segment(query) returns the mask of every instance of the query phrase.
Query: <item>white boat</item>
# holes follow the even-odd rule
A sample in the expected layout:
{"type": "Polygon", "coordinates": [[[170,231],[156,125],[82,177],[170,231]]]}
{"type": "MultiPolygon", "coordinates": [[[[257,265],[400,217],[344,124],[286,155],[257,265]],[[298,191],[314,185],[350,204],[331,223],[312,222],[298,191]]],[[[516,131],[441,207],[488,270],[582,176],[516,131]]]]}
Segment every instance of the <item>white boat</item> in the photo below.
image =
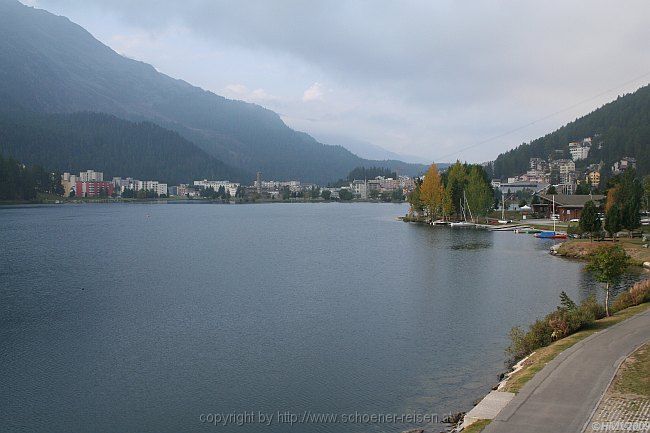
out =
{"type": "Polygon", "coordinates": [[[449,222],[443,219],[439,219],[434,221],[430,224],[435,225],[449,225],[449,222]]]}
{"type": "Polygon", "coordinates": [[[463,192],[463,200],[461,200],[460,205],[461,210],[463,217],[463,221],[453,222],[449,223],[450,227],[460,228],[464,228],[475,227],[476,224],[467,220],[466,209],[470,212],[470,219],[472,219],[471,209],[469,207],[464,190],[463,192]]]}
{"type": "Polygon", "coordinates": [[[451,222],[449,225],[452,227],[475,227],[476,225],[476,224],[466,221],[461,221],[457,222],[451,222]]]}

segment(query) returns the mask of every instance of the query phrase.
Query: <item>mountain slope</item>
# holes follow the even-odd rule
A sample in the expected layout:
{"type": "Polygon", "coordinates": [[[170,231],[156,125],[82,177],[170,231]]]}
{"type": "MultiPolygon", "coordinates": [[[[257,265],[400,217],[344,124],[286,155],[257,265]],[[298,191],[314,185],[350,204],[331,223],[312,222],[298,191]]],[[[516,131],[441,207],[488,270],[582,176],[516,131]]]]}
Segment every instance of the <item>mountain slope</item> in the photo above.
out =
{"type": "Polygon", "coordinates": [[[604,161],[606,169],[622,157],[629,156],[637,158],[637,170],[640,175],[650,174],[650,84],[630,94],[619,97],[615,100],[545,136],[532,141],[498,156],[494,163],[493,168],[495,177],[503,178],[520,174],[528,170],[530,157],[546,158],[556,149],[564,150],[568,155],[568,143],[599,134],[594,144],[603,142],[600,150],[597,145],[592,146],[587,159],[580,163],[584,165],[604,161]]]}
{"type": "MultiPolygon", "coordinates": [[[[252,177],[255,171],[261,170],[266,178],[294,178],[322,183],[345,176],[352,168],[363,165],[392,166],[391,162],[371,162],[358,157],[342,147],[323,145],[306,134],[294,131],[285,125],[276,113],[253,104],[230,100],[159,73],[150,65],[123,57],[95,39],[84,29],[65,18],[25,6],[14,0],[0,0],[0,98],[8,106],[30,111],[61,112],[92,111],[109,113],[130,120],[150,120],[166,128],[173,129],[212,155],[231,165],[242,168],[252,177]]],[[[419,171],[420,166],[406,166],[407,171],[419,171]]]]}
{"type": "Polygon", "coordinates": [[[156,180],[176,184],[199,178],[215,178],[241,180],[241,174],[205,152],[176,133],[149,122],[130,122],[107,114],[95,113],[66,113],[50,114],[46,113],[0,112],[0,154],[20,161],[29,165],[36,164],[60,171],[77,172],[91,168],[104,172],[107,178],[114,176],[137,178],[143,180],[156,180]]]}

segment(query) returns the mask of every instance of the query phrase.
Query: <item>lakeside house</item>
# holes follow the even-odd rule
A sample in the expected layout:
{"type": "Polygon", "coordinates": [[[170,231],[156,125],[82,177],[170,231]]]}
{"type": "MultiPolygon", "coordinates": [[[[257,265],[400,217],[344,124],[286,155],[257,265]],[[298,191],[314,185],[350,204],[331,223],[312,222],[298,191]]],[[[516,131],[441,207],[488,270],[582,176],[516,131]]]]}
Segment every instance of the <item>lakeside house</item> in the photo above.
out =
{"type": "Polygon", "coordinates": [[[555,202],[555,211],[561,221],[567,221],[580,218],[583,208],[588,201],[594,201],[598,206],[605,198],[605,196],[596,194],[590,195],[574,195],[558,194],[554,195],[543,194],[539,195],[540,202],[531,205],[535,213],[543,214],[547,219],[552,217],[553,199],[555,202]]]}

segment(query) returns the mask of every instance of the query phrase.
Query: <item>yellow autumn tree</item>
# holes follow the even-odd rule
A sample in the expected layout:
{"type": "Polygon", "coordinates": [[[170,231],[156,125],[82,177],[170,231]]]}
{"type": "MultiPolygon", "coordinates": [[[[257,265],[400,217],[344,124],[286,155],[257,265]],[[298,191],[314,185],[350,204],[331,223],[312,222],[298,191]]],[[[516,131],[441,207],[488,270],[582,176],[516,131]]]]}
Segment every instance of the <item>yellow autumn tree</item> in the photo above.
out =
{"type": "Polygon", "coordinates": [[[605,212],[608,212],[613,205],[619,202],[620,189],[620,184],[618,184],[608,189],[605,205],[605,212]]]}
{"type": "Polygon", "coordinates": [[[432,164],[429,168],[426,173],[420,189],[420,199],[427,210],[429,217],[433,218],[442,213],[443,209],[443,202],[445,194],[441,178],[436,165],[432,164]]]}

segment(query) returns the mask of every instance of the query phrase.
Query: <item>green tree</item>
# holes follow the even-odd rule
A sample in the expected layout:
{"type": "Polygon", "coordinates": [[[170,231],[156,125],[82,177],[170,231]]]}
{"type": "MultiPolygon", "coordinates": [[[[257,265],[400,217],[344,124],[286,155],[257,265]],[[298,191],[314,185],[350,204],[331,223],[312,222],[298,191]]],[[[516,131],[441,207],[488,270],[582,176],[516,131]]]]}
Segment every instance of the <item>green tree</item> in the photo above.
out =
{"type": "Polygon", "coordinates": [[[391,200],[400,202],[404,200],[404,196],[402,190],[398,188],[391,192],[391,200]]]}
{"type": "Polygon", "coordinates": [[[614,238],[616,233],[617,233],[622,229],[620,208],[618,204],[614,203],[607,211],[605,215],[605,230],[609,233],[612,238],[614,238]]]}
{"type": "Polygon", "coordinates": [[[331,191],[326,189],[323,189],[321,192],[321,197],[325,200],[327,201],[330,200],[331,196],[331,191]]]}
{"type": "Polygon", "coordinates": [[[579,183],[576,188],[575,194],[578,195],[586,195],[590,194],[590,186],[586,183],[579,183]]]}
{"type": "Polygon", "coordinates": [[[623,227],[628,230],[634,230],[640,226],[640,219],[641,203],[643,195],[643,188],[638,178],[634,169],[628,169],[622,174],[620,181],[620,189],[618,195],[618,199],[621,209],[621,223],[623,227]]]}
{"type": "Polygon", "coordinates": [[[368,193],[369,198],[373,200],[375,200],[379,197],[380,193],[379,190],[375,189],[371,189],[368,193]]]}
{"type": "Polygon", "coordinates": [[[463,197],[463,192],[465,188],[467,180],[467,173],[466,166],[458,161],[447,170],[446,181],[446,187],[451,203],[452,210],[458,217],[461,212],[461,204],[463,197]]]}
{"type": "Polygon", "coordinates": [[[611,285],[618,282],[627,269],[630,263],[630,258],[620,244],[612,247],[608,246],[600,246],[595,252],[590,255],[587,269],[592,272],[596,280],[604,284],[605,296],[605,306],[606,316],[610,317],[609,308],[609,303],[610,289],[611,285]]]}
{"type": "Polygon", "coordinates": [[[589,233],[591,241],[593,237],[593,234],[600,231],[601,227],[601,222],[598,216],[598,209],[593,201],[590,200],[586,202],[580,218],[579,225],[583,232],[589,233]]]}
{"type": "Polygon", "coordinates": [[[549,195],[555,195],[557,194],[557,190],[555,186],[552,185],[548,188],[547,193],[549,195]]]}
{"type": "Polygon", "coordinates": [[[467,178],[466,192],[467,202],[471,211],[474,216],[486,216],[492,206],[494,193],[486,177],[482,167],[475,165],[470,168],[467,178]]]}
{"type": "Polygon", "coordinates": [[[345,201],[347,201],[352,200],[353,196],[352,192],[348,189],[341,189],[339,192],[339,196],[340,200],[345,201]]]}

